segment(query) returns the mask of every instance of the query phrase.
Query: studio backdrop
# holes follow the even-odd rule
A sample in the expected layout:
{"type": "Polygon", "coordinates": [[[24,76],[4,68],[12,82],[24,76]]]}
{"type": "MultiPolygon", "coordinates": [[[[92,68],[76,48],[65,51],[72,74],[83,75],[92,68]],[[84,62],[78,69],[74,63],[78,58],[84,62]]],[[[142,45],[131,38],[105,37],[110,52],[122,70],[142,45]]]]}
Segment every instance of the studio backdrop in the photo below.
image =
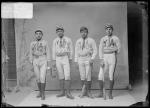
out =
{"type": "MultiPolygon", "coordinates": [[[[30,43],[35,39],[34,34],[35,30],[40,29],[42,30],[44,35],[43,38],[48,41],[48,44],[50,49],[51,59],[52,57],[52,44],[53,40],[57,37],[56,32],[56,26],[59,25],[63,26],[65,31],[64,35],[70,37],[73,43],[73,49],[75,52],[75,43],[77,39],[81,37],[80,32],[80,27],[85,26],[88,28],[89,32],[88,36],[92,38],[96,41],[97,49],[99,49],[100,39],[106,35],[104,27],[106,23],[111,23],[114,28],[114,35],[117,35],[120,40],[121,48],[120,52],[117,56],[117,64],[114,78],[115,82],[114,88],[119,89],[123,89],[127,87],[129,83],[128,59],[128,52],[127,29],[127,2],[107,2],[79,3],[81,2],[71,3],[67,2],[55,3],[49,2],[51,3],[37,2],[39,3],[34,2],[33,5],[33,19],[15,19],[15,28],[16,50],[17,76],[17,79],[20,85],[29,85],[35,89],[37,88],[35,81],[35,77],[33,72],[29,63],[29,53],[30,43]]],[[[76,68],[74,62],[74,52],[73,54],[73,63],[71,66],[71,78],[72,82],[71,87],[73,89],[81,89],[79,72],[76,68]]],[[[99,89],[98,82],[98,75],[100,66],[99,59],[99,53],[97,53],[94,63],[94,67],[92,73],[92,89],[99,89]]],[[[46,79],[47,83],[46,88],[48,90],[55,90],[59,89],[59,82],[58,77],[54,78],[51,78],[50,74],[47,74],[46,79]]],[[[108,78],[108,73],[106,73],[106,81],[108,78]]],[[[106,85],[108,88],[108,80],[106,85]]]]}

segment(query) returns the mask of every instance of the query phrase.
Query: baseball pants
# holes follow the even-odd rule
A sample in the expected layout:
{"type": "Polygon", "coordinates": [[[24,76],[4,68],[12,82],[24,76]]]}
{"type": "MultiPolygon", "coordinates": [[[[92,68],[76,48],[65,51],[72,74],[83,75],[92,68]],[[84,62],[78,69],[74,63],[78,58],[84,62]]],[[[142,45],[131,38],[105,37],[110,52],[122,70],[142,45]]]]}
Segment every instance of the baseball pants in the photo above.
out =
{"type": "Polygon", "coordinates": [[[91,60],[88,58],[84,59],[80,59],[80,57],[78,61],[79,67],[80,76],[81,80],[84,80],[91,81],[91,66],[89,61],[91,60]]]}
{"type": "Polygon", "coordinates": [[[35,58],[33,62],[34,70],[35,74],[38,82],[45,83],[46,77],[45,78],[46,74],[47,65],[47,61],[46,57],[40,57],[36,59],[35,58]]]}
{"type": "MultiPolygon", "coordinates": [[[[111,53],[113,54],[104,54],[104,69],[105,71],[104,72],[107,72],[108,69],[109,75],[109,79],[112,80],[113,80],[114,75],[113,75],[115,70],[116,62],[116,57],[115,53],[111,53]]],[[[103,71],[102,67],[100,67],[99,75],[98,76],[98,80],[103,80],[103,71]]]]}
{"type": "Polygon", "coordinates": [[[61,57],[56,57],[56,65],[58,73],[58,76],[60,80],[62,79],[69,80],[70,80],[70,66],[68,56],[63,56],[61,57]]]}

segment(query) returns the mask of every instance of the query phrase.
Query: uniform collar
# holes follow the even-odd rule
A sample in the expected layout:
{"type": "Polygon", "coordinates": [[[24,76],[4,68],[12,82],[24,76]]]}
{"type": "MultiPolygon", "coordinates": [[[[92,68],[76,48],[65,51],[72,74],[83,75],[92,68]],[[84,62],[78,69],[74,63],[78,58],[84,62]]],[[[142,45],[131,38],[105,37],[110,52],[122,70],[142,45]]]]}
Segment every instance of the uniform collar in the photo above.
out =
{"type": "Polygon", "coordinates": [[[88,40],[88,37],[84,38],[86,39],[80,38],[83,40],[88,40]]]}
{"type": "Polygon", "coordinates": [[[108,38],[112,38],[114,36],[112,35],[110,36],[106,35],[108,38]]]}
{"type": "Polygon", "coordinates": [[[43,40],[42,38],[41,40],[38,41],[37,39],[36,42],[42,42],[43,40]]]}
{"type": "Polygon", "coordinates": [[[65,36],[61,37],[63,38],[58,37],[59,41],[61,39],[65,39],[65,36]]]}

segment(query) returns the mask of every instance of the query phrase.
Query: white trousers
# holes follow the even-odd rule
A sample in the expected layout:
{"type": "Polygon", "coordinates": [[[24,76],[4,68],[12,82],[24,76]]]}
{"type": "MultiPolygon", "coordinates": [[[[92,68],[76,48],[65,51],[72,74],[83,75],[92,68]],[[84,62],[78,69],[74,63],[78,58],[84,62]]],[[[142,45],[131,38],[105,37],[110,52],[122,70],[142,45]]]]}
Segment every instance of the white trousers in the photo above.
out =
{"type": "Polygon", "coordinates": [[[116,57],[115,53],[111,53],[113,54],[104,54],[104,67],[103,69],[100,65],[99,75],[98,76],[98,80],[103,80],[103,79],[105,72],[109,72],[109,79],[112,80],[113,80],[115,68],[116,68],[116,57]]]}
{"type": "Polygon", "coordinates": [[[46,74],[47,65],[47,61],[46,57],[38,57],[40,58],[35,58],[33,61],[34,71],[38,82],[45,83],[45,80],[46,76],[45,78],[46,74]]]}
{"type": "Polygon", "coordinates": [[[59,79],[62,80],[60,79],[70,80],[70,66],[68,56],[64,56],[60,57],[56,57],[56,65],[58,73],[59,79]]]}
{"type": "Polygon", "coordinates": [[[78,61],[79,69],[80,75],[80,79],[83,80],[91,81],[91,65],[89,61],[90,61],[90,58],[79,58],[78,61]]]}

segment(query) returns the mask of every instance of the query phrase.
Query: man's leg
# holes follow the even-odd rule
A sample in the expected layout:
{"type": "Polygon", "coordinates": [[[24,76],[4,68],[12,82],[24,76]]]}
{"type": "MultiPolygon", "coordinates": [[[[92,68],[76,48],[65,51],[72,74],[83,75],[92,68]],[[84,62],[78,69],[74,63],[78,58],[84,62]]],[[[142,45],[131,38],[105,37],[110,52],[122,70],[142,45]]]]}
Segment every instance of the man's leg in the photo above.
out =
{"type": "Polygon", "coordinates": [[[38,93],[37,98],[40,98],[41,96],[41,83],[39,82],[37,82],[37,84],[39,91],[39,95],[38,93]]]}
{"type": "Polygon", "coordinates": [[[82,97],[86,95],[86,82],[85,78],[86,80],[86,75],[85,70],[86,72],[85,68],[85,64],[84,63],[80,63],[79,61],[79,70],[81,82],[82,87],[81,88],[81,94],[79,96],[80,98],[84,98],[82,97]]]}
{"type": "Polygon", "coordinates": [[[34,72],[36,77],[37,87],[38,85],[39,92],[37,96],[38,97],[36,98],[41,97],[41,87],[40,76],[40,72],[39,68],[37,64],[32,65],[34,66],[34,72]]]}
{"type": "Polygon", "coordinates": [[[71,99],[75,99],[74,98],[71,94],[70,91],[71,85],[71,81],[69,80],[65,80],[66,90],[66,94],[67,98],[71,99]]]}
{"type": "Polygon", "coordinates": [[[60,85],[61,93],[55,96],[57,97],[61,97],[65,96],[64,81],[64,79],[60,79],[59,81],[60,85]]]}
{"type": "Polygon", "coordinates": [[[46,61],[41,65],[40,70],[40,74],[41,88],[41,100],[45,100],[45,94],[46,80],[46,74],[47,62],[46,61]]]}
{"type": "Polygon", "coordinates": [[[83,96],[87,96],[87,87],[85,86],[86,84],[86,80],[82,80],[82,83],[81,81],[82,88],[80,89],[82,89],[84,85],[85,87],[85,89],[83,89],[83,96]]]}
{"type": "Polygon", "coordinates": [[[91,64],[87,63],[86,66],[86,79],[87,83],[86,81],[87,86],[86,84],[87,95],[88,97],[93,98],[92,94],[91,93],[91,83],[92,85],[91,78],[91,70],[92,72],[91,68],[92,70],[91,64]]]}
{"type": "Polygon", "coordinates": [[[103,71],[102,67],[100,67],[99,76],[98,77],[100,90],[98,95],[95,97],[99,98],[103,97],[103,71]]]}
{"type": "Polygon", "coordinates": [[[64,60],[63,67],[65,79],[66,90],[66,94],[67,98],[71,99],[75,99],[74,98],[71,94],[70,92],[71,84],[70,70],[70,65],[68,60],[66,60],[68,59],[64,60]]]}
{"type": "Polygon", "coordinates": [[[114,84],[114,77],[113,79],[114,75],[114,71],[115,65],[110,65],[109,70],[109,90],[110,88],[109,93],[109,99],[113,99],[112,92],[114,84]]]}
{"type": "Polygon", "coordinates": [[[65,79],[64,74],[61,62],[62,61],[56,60],[56,65],[59,79],[60,87],[61,93],[55,96],[57,97],[61,97],[65,96],[64,82],[64,77],[65,79]]]}

